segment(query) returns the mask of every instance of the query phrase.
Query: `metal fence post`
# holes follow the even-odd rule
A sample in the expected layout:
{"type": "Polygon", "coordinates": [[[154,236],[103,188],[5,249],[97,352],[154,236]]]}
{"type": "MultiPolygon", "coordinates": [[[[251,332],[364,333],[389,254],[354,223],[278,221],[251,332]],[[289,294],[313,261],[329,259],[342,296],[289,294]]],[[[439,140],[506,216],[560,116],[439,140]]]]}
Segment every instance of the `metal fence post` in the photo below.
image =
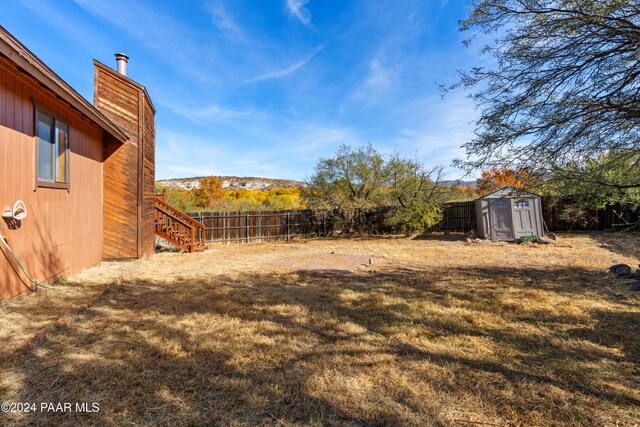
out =
{"type": "Polygon", "coordinates": [[[323,212],[323,237],[327,238],[326,237],[327,233],[326,226],[326,212],[323,212]]]}
{"type": "Polygon", "coordinates": [[[246,240],[248,244],[250,240],[249,217],[249,212],[247,212],[246,215],[246,240]]]}
{"type": "Polygon", "coordinates": [[[287,212],[287,241],[291,240],[290,239],[290,212],[287,212]]]}

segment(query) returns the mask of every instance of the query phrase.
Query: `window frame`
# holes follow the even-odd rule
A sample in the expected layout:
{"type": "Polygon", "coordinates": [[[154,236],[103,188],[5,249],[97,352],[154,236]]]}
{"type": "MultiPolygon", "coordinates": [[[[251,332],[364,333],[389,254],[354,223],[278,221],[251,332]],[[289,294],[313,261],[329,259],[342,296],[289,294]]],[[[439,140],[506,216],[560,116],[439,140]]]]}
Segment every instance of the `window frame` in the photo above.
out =
{"type": "MultiPolygon", "coordinates": [[[[70,165],[71,127],[68,122],[60,119],[48,109],[34,102],[34,128],[35,150],[35,187],[34,191],[40,188],[65,189],[69,192],[70,172],[70,165]],[[67,127],[67,145],[65,149],[65,172],[66,182],[47,181],[40,178],[39,163],[39,152],[40,148],[39,133],[39,127],[40,115],[43,113],[53,118],[51,130],[53,139],[55,136],[58,122],[67,127]]],[[[54,154],[52,162],[57,168],[57,159],[54,154]]],[[[54,180],[56,173],[54,169],[54,180]]]]}

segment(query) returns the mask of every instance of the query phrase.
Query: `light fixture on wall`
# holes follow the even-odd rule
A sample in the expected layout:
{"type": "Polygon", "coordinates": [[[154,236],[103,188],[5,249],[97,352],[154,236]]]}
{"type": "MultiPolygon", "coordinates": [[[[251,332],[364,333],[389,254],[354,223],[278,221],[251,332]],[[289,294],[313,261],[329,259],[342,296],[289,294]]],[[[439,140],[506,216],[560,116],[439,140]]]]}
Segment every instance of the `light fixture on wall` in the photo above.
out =
{"type": "Polygon", "coordinates": [[[27,217],[27,210],[26,206],[22,200],[17,200],[12,209],[11,208],[7,208],[3,211],[2,216],[3,218],[10,219],[18,220],[19,221],[27,217]]]}

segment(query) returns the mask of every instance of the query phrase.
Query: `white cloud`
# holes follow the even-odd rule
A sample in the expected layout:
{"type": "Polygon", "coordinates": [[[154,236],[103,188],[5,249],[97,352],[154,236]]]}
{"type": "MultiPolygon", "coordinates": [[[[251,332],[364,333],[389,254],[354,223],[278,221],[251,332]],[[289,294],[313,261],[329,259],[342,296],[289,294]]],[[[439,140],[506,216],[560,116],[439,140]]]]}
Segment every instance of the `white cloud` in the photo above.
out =
{"type": "Polygon", "coordinates": [[[91,14],[107,21],[125,31],[130,35],[144,42],[150,47],[158,51],[170,52],[175,55],[184,51],[185,46],[189,46],[183,41],[195,38],[192,29],[182,24],[168,15],[159,13],[157,9],[146,7],[143,3],[124,0],[96,1],[90,0],[72,0],[79,6],[91,14]],[[172,50],[179,47],[180,49],[172,50]]]}
{"type": "Polygon", "coordinates": [[[460,176],[460,171],[451,168],[451,162],[457,158],[466,158],[466,153],[461,146],[471,140],[474,136],[474,120],[477,116],[473,102],[462,92],[455,92],[447,95],[444,99],[436,95],[429,96],[408,104],[398,110],[394,120],[405,125],[399,129],[396,137],[387,142],[403,151],[413,150],[425,164],[433,166],[440,164],[444,165],[450,176],[460,176]]]}
{"type": "Polygon", "coordinates": [[[157,134],[156,165],[156,179],[165,179],[177,177],[187,177],[220,174],[220,170],[216,169],[223,163],[219,159],[228,158],[231,154],[227,143],[205,139],[195,135],[176,132],[159,127],[157,134]]]}
{"type": "Polygon", "coordinates": [[[212,79],[211,74],[207,70],[215,67],[218,58],[213,50],[207,48],[206,44],[202,42],[201,37],[193,27],[169,14],[163,12],[157,7],[150,7],[141,2],[132,2],[128,0],[111,0],[107,1],[87,0],[72,0],[87,12],[96,17],[106,21],[126,34],[142,43],[159,58],[170,65],[176,70],[200,81],[208,82],[212,79]]]}
{"type": "Polygon", "coordinates": [[[393,73],[388,69],[382,66],[378,59],[374,59],[370,61],[369,68],[369,73],[366,80],[364,84],[365,87],[376,90],[383,90],[388,88],[391,86],[393,79],[393,73]]]}
{"type": "Polygon", "coordinates": [[[295,16],[303,25],[309,26],[311,22],[311,16],[309,11],[304,7],[308,2],[308,0],[286,0],[286,6],[289,12],[289,16],[295,16]]]}
{"type": "Polygon", "coordinates": [[[393,89],[397,80],[397,74],[391,67],[387,67],[382,64],[381,59],[374,58],[369,61],[367,74],[365,78],[358,88],[351,95],[348,100],[351,101],[361,102],[368,106],[374,104],[384,95],[393,89]]]}
{"type": "Polygon", "coordinates": [[[181,105],[171,100],[167,100],[161,99],[158,103],[176,113],[192,121],[200,124],[204,124],[209,121],[230,120],[255,114],[254,111],[247,110],[243,111],[225,108],[217,104],[213,104],[201,107],[194,107],[181,105]]]}
{"type": "Polygon", "coordinates": [[[285,68],[268,72],[264,74],[254,77],[245,81],[245,83],[253,83],[264,80],[273,79],[284,77],[293,73],[303,67],[316,56],[319,51],[323,49],[321,45],[313,51],[309,56],[300,61],[296,62],[285,68]]]}
{"type": "Polygon", "coordinates": [[[236,41],[244,41],[246,37],[243,28],[239,25],[238,25],[229,11],[224,7],[220,1],[212,1],[207,5],[207,9],[210,14],[215,26],[228,37],[236,41]]]}
{"type": "Polygon", "coordinates": [[[61,8],[51,2],[40,0],[20,0],[20,3],[34,13],[45,19],[48,24],[53,26],[73,41],[74,44],[82,44],[88,48],[95,49],[95,45],[100,45],[108,42],[102,35],[98,35],[94,28],[84,20],[78,19],[69,15],[61,8]]]}
{"type": "Polygon", "coordinates": [[[220,175],[215,169],[211,168],[201,168],[190,166],[186,166],[170,165],[166,168],[173,173],[170,177],[156,179],[169,179],[178,176],[186,178],[207,176],[214,175],[220,175]]]}
{"type": "Polygon", "coordinates": [[[204,138],[190,132],[176,132],[162,128],[157,129],[157,179],[211,175],[260,176],[278,178],[304,179],[311,174],[318,158],[331,156],[342,143],[353,146],[359,145],[362,141],[352,129],[329,123],[284,122],[280,120],[275,124],[270,121],[254,123],[252,127],[245,127],[244,132],[212,132],[210,137],[204,138]],[[242,141],[248,139],[254,140],[252,145],[243,145],[242,141]]]}
{"type": "MultiPolygon", "coordinates": [[[[437,94],[434,82],[445,81],[456,72],[452,64],[477,63],[476,58],[469,59],[475,50],[416,49],[421,45],[431,18],[419,3],[410,2],[392,8],[379,4],[363,2],[360,7],[346,8],[344,18],[335,21],[331,35],[314,28],[315,38],[299,40],[272,29],[253,13],[247,15],[243,5],[223,0],[202,0],[198,3],[206,25],[197,27],[182,14],[174,14],[165,5],[147,0],[73,0],[86,11],[68,22],[84,21],[102,31],[104,39],[115,30],[121,36],[110,41],[126,42],[148,55],[160,80],[145,79],[158,107],[158,174],[193,175],[222,174],[302,178],[311,173],[318,157],[332,156],[341,143],[354,146],[371,141],[379,151],[387,153],[396,149],[405,155],[417,155],[426,163],[448,162],[464,154],[458,147],[473,137],[471,125],[475,112],[468,98],[448,96],[443,102],[437,94]],[[318,55],[322,47],[308,46],[309,39],[331,46],[318,55]],[[259,83],[271,83],[282,78],[277,88],[263,88],[259,83]]],[[[311,15],[309,0],[287,0],[278,4],[281,18],[307,34],[319,17],[311,15]]],[[[66,16],[53,16],[57,25],[64,27],[66,16]]],[[[100,32],[94,31],[87,39],[92,41],[100,32]]],[[[69,36],[75,36],[74,25],[69,28],[69,36]]]]}
{"type": "Polygon", "coordinates": [[[302,154],[323,155],[329,150],[336,148],[340,145],[344,144],[349,145],[357,145],[361,142],[351,129],[345,128],[325,126],[305,126],[295,133],[301,136],[295,140],[294,145],[290,147],[290,152],[294,152],[302,154]]]}

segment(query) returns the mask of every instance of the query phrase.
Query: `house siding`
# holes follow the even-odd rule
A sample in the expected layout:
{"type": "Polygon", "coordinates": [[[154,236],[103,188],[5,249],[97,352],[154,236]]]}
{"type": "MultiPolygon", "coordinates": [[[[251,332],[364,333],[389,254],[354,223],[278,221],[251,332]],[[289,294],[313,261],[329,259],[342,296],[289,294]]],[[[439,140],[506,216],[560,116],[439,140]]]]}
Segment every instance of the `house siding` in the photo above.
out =
{"type": "Polygon", "coordinates": [[[94,104],[100,111],[121,129],[130,139],[122,145],[109,143],[105,144],[105,167],[104,180],[105,190],[104,213],[104,258],[110,259],[134,258],[153,255],[155,248],[154,205],[155,201],[154,188],[155,112],[142,87],[100,63],[95,61],[95,81],[94,104]]]}
{"type": "MultiPolygon", "coordinates": [[[[6,58],[0,55],[0,164],[4,166],[0,172],[0,210],[10,207],[19,199],[25,202],[28,214],[17,229],[10,229],[6,221],[0,220],[3,227],[0,231],[32,277],[38,280],[51,280],[54,276],[73,274],[100,261],[102,257],[103,223],[103,132],[101,128],[89,120],[6,58]],[[36,188],[36,176],[35,104],[39,106],[70,126],[69,189],[36,188]]],[[[4,248],[0,248],[0,298],[9,298],[26,291],[32,286],[26,279],[4,248]]]]}
{"type": "Polygon", "coordinates": [[[104,162],[104,185],[105,189],[104,210],[104,246],[103,255],[105,259],[137,258],[139,254],[138,241],[138,164],[139,138],[138,125],[139,103],[137,90],[133,87],[121,84],[116,76],[100,67],[95,66],[95,80],[94,105],[128,136],[129,140],[122,145],[109,139],[105,145],[104,162]]]}
{"type": "Polygon", "coordinates": [[[155,253],[155,113],[152,106],[147,98],[143,95],[143,145],[143,199],[142,203],[143,209],[143,220],[142,225],[143,229],[142,238],[143,254],[148,255],[155,253]]]}

